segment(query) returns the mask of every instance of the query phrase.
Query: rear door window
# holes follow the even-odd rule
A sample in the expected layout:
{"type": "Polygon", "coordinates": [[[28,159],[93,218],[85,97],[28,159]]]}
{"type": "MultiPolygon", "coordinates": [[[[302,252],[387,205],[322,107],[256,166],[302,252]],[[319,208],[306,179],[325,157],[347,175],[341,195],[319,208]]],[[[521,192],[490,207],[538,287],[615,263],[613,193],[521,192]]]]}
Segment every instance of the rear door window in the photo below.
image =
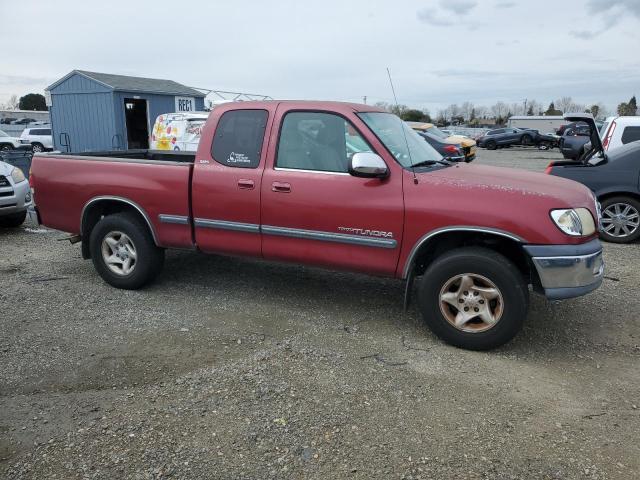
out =
{"type": "Polygon", "coordinates": [[[257,168],[260,162],[260,157],[268,115],[267,110],[232,110],[224,113],[218,123],[215,133],[211,152],[214,160],[219,163],[230,167],[243,168],[257,168]]]}
{"type": "Polygon", "coordinates": [[[623,144],[625,144],[636,141],[640,140],[640,126],[629,126],[624,129],[621,140],[623,144]]]}

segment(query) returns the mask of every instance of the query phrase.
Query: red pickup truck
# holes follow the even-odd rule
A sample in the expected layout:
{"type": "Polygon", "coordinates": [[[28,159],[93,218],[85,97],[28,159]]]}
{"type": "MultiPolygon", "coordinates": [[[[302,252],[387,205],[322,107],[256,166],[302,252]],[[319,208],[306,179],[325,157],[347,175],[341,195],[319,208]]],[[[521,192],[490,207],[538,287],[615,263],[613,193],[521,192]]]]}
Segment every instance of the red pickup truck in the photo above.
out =
{"type": "Polygon", "coordinates": [[[418,304],[427,325],[449,344],[472,349],[488,349],[506,343],[519,331],[527,315],[529,286],[553,300],[584,295],[600,286],[603,273],[602,249],[596,234],[600,215],[593,194],[584,186],[568,180],[519,170],[448,162],[396,116],[371,106],[333,102],[272,101],[230,103],[215,108],[207,120],[196,155],[148,151],[109,152],[105,154],[45,154],[34,157],[30,178],[37,205],[35,212],[41,224],[73,234],[72,239],[82,241],[82,257],[91,258],[101,278],[117,288],[138,289],[154,279],[162,269],[165,248],[189,249],[202,252],[256,257],[394,277],[406,281],[405,306],[417,276],[418,304]]]}

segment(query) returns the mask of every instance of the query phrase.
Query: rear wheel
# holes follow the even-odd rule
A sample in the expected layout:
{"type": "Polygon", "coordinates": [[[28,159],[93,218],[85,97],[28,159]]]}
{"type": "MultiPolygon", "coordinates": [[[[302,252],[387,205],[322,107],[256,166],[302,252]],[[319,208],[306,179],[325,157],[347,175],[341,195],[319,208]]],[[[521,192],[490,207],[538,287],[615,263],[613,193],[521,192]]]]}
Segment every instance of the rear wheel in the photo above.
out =
{"type": "Polygon", "coordinates": [[[491,141],[487,141],[485,144],[485,147],[489,150],[495,150],[497,146],[496,142],[492,140],[491,141]]]}
{"type": "Polygon", "coordinates": [[[35,153],[43,152],[45,150],[43,145],[39,143],[33,143],[32,146],[32,151],[35,153]]]}
{"type": "Polygon", "coordinates": [[[0,216],[0,227],[10,228],[14,228],[19,226],[23,224],[26,218],[27,211],[16,214],[7,215],[3,216],[0,216]]]}
{"type": "Polygon", "coordinates": [[[520,330],[526,317],[528,308],[528,289],[520,272],[508,259],[492,250],[474,247],[467,247],[453,250],[436,259],[429,267],[422,278],[419,288],[419,305],[425,323],[435,334],[448,343],[458,347],[474,350],[485,350],[497,347],[511,340],[520,330]]]}
{"type": "Polygon", "coordinates": [[[156,246],[147,225],[136,215],[129,213],[120,213],[105,217],[99,221],[92,231],[90,237],[90,246],[93,263],[100,276],[108,283],[116,288],[129,289],[138,289],[154,280],[161,270],[164,262],[164,250],[156,246]]]}
{"type": "Polygon", "coordinates": [[[604,240],[615,243],[628,243],[637,240],[640,236],[640,201],[630,197],[620,196],[605,199],[602,203],[602,230],[599,234],[604,240]]]}

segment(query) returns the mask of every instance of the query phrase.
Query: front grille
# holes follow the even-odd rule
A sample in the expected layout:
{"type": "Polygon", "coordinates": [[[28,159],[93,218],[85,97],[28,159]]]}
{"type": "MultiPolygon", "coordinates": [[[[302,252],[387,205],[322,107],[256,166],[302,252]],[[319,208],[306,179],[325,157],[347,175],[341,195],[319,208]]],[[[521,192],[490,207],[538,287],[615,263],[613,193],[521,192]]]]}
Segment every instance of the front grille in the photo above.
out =
{"type": "Polygon", "coordinates": [[[4,176],[0,175],[0,187],[6,187],[10,186],[9,180],[4,176]]]}

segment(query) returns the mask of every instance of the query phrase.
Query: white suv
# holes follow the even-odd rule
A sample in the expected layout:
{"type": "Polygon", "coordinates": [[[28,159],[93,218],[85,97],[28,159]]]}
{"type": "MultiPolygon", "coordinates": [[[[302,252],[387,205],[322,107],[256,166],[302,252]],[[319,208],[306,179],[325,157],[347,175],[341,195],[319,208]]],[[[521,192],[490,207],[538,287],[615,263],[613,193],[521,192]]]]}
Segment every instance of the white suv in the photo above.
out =
{"type": "Polygon", "coordinates": [[[7,151],[17,149],[22,146],[20,139],[10,136],[6,133],[0,130],[0,151],[7,151]]]}
{"type": "Polygon", "coordinates": [[[604,149],[607,151],[632,142],[640,140],[640,116],[620,116],[616,117],[608,117],[600,131],[604,149]]]}
{"type": "Polygon", "coordinates": [[[53,149],[51,126],[45,125],[43,126],[30,126],[24,129],[20,137],[20,142],[23,144],[31,144],[33,152],[41,152],[53,149]]]}

